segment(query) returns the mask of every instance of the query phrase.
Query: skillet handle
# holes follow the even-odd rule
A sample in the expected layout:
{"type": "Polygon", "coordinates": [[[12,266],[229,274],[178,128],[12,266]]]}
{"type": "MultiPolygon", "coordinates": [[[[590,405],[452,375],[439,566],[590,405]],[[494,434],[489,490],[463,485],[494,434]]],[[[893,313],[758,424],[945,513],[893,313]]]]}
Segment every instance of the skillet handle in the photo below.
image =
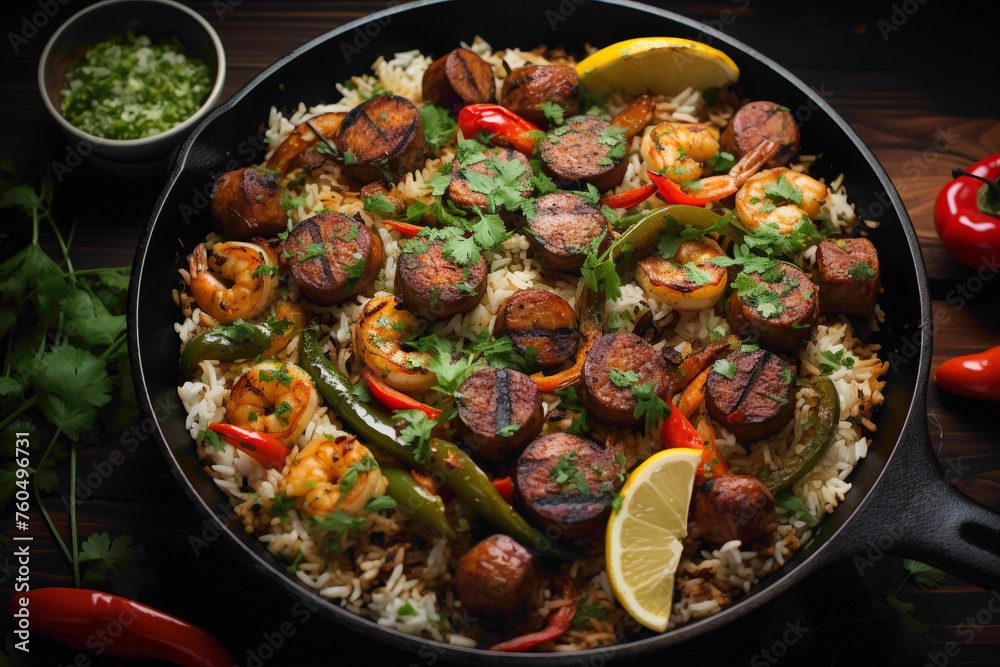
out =
{"type": "Polygon", "coordinates": [[[921,388],[907,428],[874,493],[845,528],[842,555],[853,556],[859,571],[885,553],[923,561],[987,589],[1000,585],[1000,514],[969,498],[948,480],[932,449],[926,418],[926,390],[921,388]]]}

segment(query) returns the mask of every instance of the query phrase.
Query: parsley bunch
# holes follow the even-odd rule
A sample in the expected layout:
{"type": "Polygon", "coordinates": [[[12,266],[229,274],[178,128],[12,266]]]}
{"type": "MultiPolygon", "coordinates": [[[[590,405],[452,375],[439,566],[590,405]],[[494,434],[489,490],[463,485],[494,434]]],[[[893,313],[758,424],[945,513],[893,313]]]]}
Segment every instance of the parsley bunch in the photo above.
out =
{"type": "Polygon", "coordinates": [[[76,515],[77,443],[84,437],[96,442],[101,428],[117,433],[134,424],[137,412],[126,351],[125,315],[129,266],[74,270],[68,244],[52,215],[52,183],[43,183],[39,189],[7,180],[14,172],[8,161],[0,161],[0,208],[15,209],[30,221],[31,242],[0,265],[0,328],[4,353],[0,383],[1,429],[9,436],[4,441],[13,444],[15,431],[47,431],[48,444],[29,470],[31,479],[19,477],[13,460],[0,471],[0,505],[5,506],[17,491],[33,487],[37,506],[73,571],[75,585],[81,585],[81,563],[88,563],[82,582],[89,584],[107,583],[120,591],[134,590],[145,578],[141,571],[124,567],[128,561],[136,564],[145,557],[124,536],[112,540],[105,534],[94,534],[80,544],[77,536],[76,515]],[[69,457],[70,544],[63,541],[48,513],[41,494],[54,492],[60,485],[55,463],[69,457]],[[60,252],[55,260],[40,245],[44,224],[60,252]],[[41,425],[42,419],[50,423],[51,430],[41,425]]]}

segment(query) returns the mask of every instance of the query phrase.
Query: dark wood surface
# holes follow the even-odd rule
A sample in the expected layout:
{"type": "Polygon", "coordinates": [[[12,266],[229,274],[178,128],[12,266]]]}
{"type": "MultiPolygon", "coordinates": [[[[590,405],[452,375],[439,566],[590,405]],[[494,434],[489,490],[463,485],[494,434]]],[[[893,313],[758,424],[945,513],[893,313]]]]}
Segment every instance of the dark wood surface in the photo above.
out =
{"type": "MultiPolygon", "coordinates": [[[[822,13],[808,14],[811,6],[736,0],[709,5],[668,7],[735,36],[786,66],[825,96],[874,151],[902,195],[920,238],[934,299],[935,323],[934,366],[952,356],[974,352],[999,343],[998,285],[992,280],[960,305],[955,296],[973,274],[949,256],[934,232],[932,214],[933,199],[951,170],[1000,151],[1000,108],[997,104],[994,38],[986,15],[963,11],[960,31],[954,3],[880,2],[824,5],[822,13]]],[[[278,640],[281,623],[293,620],[290,601],[263,585],[253,572],[233,562],[228,547],[217,541],[196,553],[191,541],[205,526],[164,466],[161,455],[150,446],[127,456],[79,506],[80,535],[98,531],[132,535],[147,551],[155,582],[146,586],[140,599],[206,627],[228,646],[240,664],[288,664],[337,659],[346,654],[376,664],[432,664],[432,660],[395,652],[317,619],[291,625],[293,635],[278,640]]],[[[884,600],[902,581],[901,560],[887,556],[866,569],[848,561],[817,573],[772,604],[699,642],[679,647],[661,658],[706,663],[767,665],[772,664],[996,664],[1000,655],[1000,621],[986,606],[993,594],[950,576],[942,587],[924,592],[907,583],[898,598],[915,606],[911,615],[927,626],[935,644],[904,630],[884,600]],[[787,634],[787,621],[806,629],[802,637],[787,634]]],[[[189,2],[218,29],[229,58],[226,96],[291,48],[343,23],[385,6],[382,2],[189,2]]],[[[78,267],[127,264],[164,179],[122,181],[85,167],[73,169],[56,187],[56,215],[65,226],[76,220],[75,262],[78,267]]],[[[54,163],[68,164],[72,150],[42,107],[34,75],[44,42],[59,23],[88,2],[70,2],[15,54],[6,37],[0,48],[0,154],[13,159],[22,175],[51,174],[54,163]]],[[[995,404],[987,405],[945,395],[931,384],[927,401],[934,446],[954,482],[971,497],[1000,511],[1000,435],[995,404]]],[[[32,586],[71,585],[70,572],[36,512],[32,515],[32,586]]],[[[39,9],[38,2],[4,3],[0,34],[20,33],[39,9]]],[[[31,664],[70,664],[78,654],[40,639],[34,643],[31,664]]],[[[104,464],[121,443],[103,442],[81,448],[79,470],[89,472],[104,464]]],[[[0,251],[5,257],[18,247],[24,228],[10,228],[0,251]]],[[[59,528],[66,530],[67,514],[55,496],[47,504],[59,528]]],[[[8,559],[0,585],[8,597],[12,584],[8,559]]],[[[502,3],[482,3],[484,21],[490,11],[502,11],[502,3]]],[[[93,664],[126,663],[104,657],[93,664]]]]}

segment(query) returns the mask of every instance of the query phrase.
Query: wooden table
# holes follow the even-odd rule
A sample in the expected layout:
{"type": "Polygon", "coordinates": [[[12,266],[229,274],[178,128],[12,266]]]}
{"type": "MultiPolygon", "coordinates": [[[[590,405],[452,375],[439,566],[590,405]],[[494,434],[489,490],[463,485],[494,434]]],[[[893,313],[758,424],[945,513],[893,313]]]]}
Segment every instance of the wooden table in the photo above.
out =
{"type": "MultiPolygon", "coordinates": [[[[903,197],[920,238],[935,304],[935,365],[948,358],[998,344],[997,286],[990,280],[969,298],[955,298],[972,274],[949,256],[933,231],[932,200],[951,171],[1000,150],[995,63],[988,17],[963,10],[962,35],[949,34],[955,3],[869,2],[854,7],[839,2],[811,15],[804,3],[791,10],[750,0],[674,9],[740,39],[785,65],[824,95],[875,152],[903,197]]],[[[229,548],[217,542],[196,547],[205,525],[165,469],[161,455],[151,445],[132,454],[105,476],[79,508],[80,535],[98,531],[131,535],[147,550],[155,582],[146,586],[141,600],[209,628],[229,647],[240,664],[286,664],[318,659],[337,660],[345,651],[375,664],[433,664],[362,640],[320,620],[292,624],[291,603],[260,583],[252,571],[232,562],[229,548]]],[[[884,599],[902,580],[901,560],[887,557],[861,574],[855,564],[843,562],[818,573],[773,603],[723,631],[672,651],[680,661],[768,664],[883,664],[893,657],[901,664],[944,664],[946,642],[958,642],[948,664],[995,664],[1000,656],[1000,620],[981,614],[991,594],[950,576],[941,588],[922,592],[909,583],[898,594],[939,644],[935,647],[904,630],[884,599]],[[785,632],[794,620],[806,629],[802,637],[785,632]]],[[[228,97],[258,71],[300,43],[387,4],[380,2],[189,2],[216,27],[226,47],[229,67],[225,93],[228,97]]],[[[163,179],[121,181],[84,167],[72,169],[56,186],[56,214],[63,224],[78,223],[75,251],[77,267],[128,264],[163,179]]],[[[57,24],[86,2],[70,2],[15,54],[3,43],[0,91],[2,154],[13,159],[22,174],[52,173],[53,166],[72,164],[74,154],[42,107],[35,85],[35,67],[44,43],[57,24]]],[[[1000,457],[996,407],[946,395],[930,384],[928,412],[933,442],[953,481],[970,496],[999,511],[1000,457]]],[[[71,585],[66,565],[36,514],[32,586],[71,585]]],[[[103,442],[81,448],[80,471],[107,470],[106,462],[121,443],[103,442]]],[[[69,664],[77,654],[54,644],[37,641],[32,664],[69,664]]],[[[23,18],[38,12],[37,2],[25,2],[19,11],[6,4],[1,34],[23,31],[23,18]]],[[[2,248],[4,257],[20,246],[23,229],[14,228],[2,248]]],[[[65,531],[67,514],[56,497],[48,505],[58,525],[65,531]]],[[[95,664],[125,662],[104,658],[95,664]]],[[[11,579],[1,582],[9,595],[11,579]]]]}

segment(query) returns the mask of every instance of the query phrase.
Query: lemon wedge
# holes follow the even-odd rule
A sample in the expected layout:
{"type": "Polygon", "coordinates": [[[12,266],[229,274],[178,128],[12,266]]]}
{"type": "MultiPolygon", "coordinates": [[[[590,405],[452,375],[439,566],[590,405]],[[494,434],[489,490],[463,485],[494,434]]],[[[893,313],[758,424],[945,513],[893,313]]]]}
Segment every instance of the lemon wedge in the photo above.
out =
{"type": "Polygon", "coordinates": [[[632,473],[620,492],[622,502],[618,511],[613,514],[607,526],[606,541],[607,572],[616,597],[625,610],[644,626],[658,632],[666,630],[671,613],[675,573],[682,551],[681,541],[687,534],[687,519],[696,471],[701,462],[701,454],[698,450],[677,448],[662,451],[649,458],[632,473]]]}
{"type": "Polygon", "coordinates": [[[667,37],[652,37],[626,40],[601,49],[577,64],[576,71],[581,82],[591,93],[600,94],[623,89],[627,93],[634,96],[646,93],[673,96],[690,86],[698,90],[729,85],[738,80],[739,70],[735,63],[723,52],[702,43],[686,39],[667,37]]]}

